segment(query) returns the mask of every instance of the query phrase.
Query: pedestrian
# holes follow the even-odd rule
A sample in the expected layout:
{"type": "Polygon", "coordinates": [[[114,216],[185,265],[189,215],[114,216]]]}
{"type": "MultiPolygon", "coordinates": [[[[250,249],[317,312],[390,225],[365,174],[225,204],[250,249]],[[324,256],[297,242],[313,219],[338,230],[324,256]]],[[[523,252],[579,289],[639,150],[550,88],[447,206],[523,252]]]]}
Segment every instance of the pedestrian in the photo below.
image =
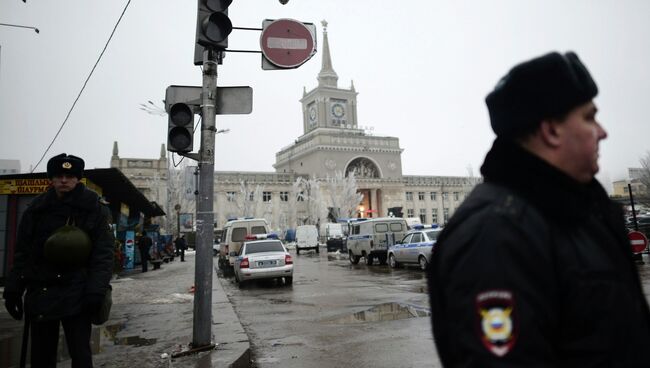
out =
{"type": "Polygon", "coordinates": [[[553,52],[515,66],[485,99],[496,138],[481,167],[484,183],[478,185],[456,211],[438,239],[428,271],[433,333],[440,359],[444,367],[649,367],[648,358],[640,353],[650,346],[650,314],[632,255],[620,207],[609,199],[605,190],[594,177],[598,170],[598,145],[608,135],[596,118],[597,109],[593,101],[598,89],[589,72],[573,51],[562,54],[553,52]]]}
{"type": "Polygon", "coordinates": [[[181,262],[185,262],[184,257],[185,251],[187,248],[187,244],[184,235],[180,235],[176,240],[175,242],[175,246],[176,248],[179,252],[181,260],[181,262]]]}
{"type": "Polygon", "coordinates": [[[148,262],[150,258],[150,250],[153,243],[152,239],[145,233],[145,234],[141,236],[137,243],[140,254],[141,262],[142,272],[148,272],[148,262]]]}
{"type": "Polygon", "coordinates": [[[13,266],[8,275],[3,296],[7,310],[14,319],[20,320],[23,316],[23,293],[26,327],[31,324],[31,367],[56,367],[60,324],[62,324],[72,367],[92,367],[90,340],[92,316],[101,308],[112,274],[113,264],[114,238],[110,228],[110,212],[97,195],[81,183],[84,167],[83,159],[71,155],[61,154],[51,158],[47,165],[47,173],[51,186],[46,192],[33,199],[23,215],[19,225],[13,266]]]}

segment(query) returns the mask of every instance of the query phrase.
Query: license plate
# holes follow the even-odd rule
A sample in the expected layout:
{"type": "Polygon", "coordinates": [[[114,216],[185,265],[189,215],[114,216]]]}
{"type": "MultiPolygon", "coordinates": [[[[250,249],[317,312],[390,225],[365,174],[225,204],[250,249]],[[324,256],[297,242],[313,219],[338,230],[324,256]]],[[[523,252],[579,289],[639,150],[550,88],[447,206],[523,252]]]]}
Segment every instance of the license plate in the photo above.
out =
{"type": "Polygon", "coordinates": [[[269,260],[267,261],[258,261],[257,263],[258,267],[272,266],[277,265],[277,260],[269,260]]]}

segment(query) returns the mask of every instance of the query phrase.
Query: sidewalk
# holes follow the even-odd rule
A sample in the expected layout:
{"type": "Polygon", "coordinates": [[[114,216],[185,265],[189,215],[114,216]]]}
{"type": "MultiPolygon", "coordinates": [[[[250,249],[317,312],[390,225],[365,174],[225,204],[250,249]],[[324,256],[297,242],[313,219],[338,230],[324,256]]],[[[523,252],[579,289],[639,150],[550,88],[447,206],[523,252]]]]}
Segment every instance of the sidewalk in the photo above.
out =
{"type": "MultiPolygon", "coordinates": [[[[161,269],[144,273],[138,269],[125,272],[113,279],[113,304],[110,321],[101,326],[93,326],[92,343],[94,367],[135,367],[140,368],[163,367],[250,367],[250,342],[234,311],[214,270],[212,294],[212,339],[216,346],[214,350],[171,360],[171,355],[175,352],[186,350],[192,339],[193,327],[193,295],[189,290],[194,284],[194,252],[186,252],[186,262],[181,262],[177,256],[173,262],[162,264],[161,269]]],[[[23,321],[13,321],[3,307],[0,313],[0,367],[18,367],[23,321]]],[[[63,337],[59,342],[60,367],[71,367],[63,337]]]]}

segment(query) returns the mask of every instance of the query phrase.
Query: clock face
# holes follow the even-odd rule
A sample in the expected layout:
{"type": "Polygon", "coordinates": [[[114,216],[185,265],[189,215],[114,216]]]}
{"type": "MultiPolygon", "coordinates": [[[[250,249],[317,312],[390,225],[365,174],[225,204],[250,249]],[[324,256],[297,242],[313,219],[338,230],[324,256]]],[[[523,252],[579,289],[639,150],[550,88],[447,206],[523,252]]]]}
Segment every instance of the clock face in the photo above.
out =
{"type": "Polygon", "coordinates": [[[342,103],[336,103],[332,105],[332,113],[334,117],[338,118],[342,118],[345,114],[345,109],[342,103]]]}
{"type": "Polygon", "coordinates": [[[309,119],[311,123],[314,123],[316,121],[317,113],[316,108],[313,106],[312,105],[309,109],[309,119]]]}

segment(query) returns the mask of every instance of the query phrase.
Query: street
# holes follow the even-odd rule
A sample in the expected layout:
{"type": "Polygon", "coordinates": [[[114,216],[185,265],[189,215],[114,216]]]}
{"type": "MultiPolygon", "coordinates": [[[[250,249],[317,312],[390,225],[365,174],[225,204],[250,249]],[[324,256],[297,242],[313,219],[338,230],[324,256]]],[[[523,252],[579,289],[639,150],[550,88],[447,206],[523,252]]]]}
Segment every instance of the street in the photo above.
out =
{"type": "Polygon", "coordinates": [[[346,256],[329,254],[321,247],[320,255],[310,250],[297,255],[291,250],[295,268],[293,286],[285,286],[272,280],[248,283],[241,291],[233,278],[219,278],[251,341],[253,352],[253,367],[339,367],[343,366],[366,367],[390,366],[395,367],[440,367],[435,351],[431,332],[425,274],[415,267],[394,270],[385,265],[366,266],[365,264],[351,265],[346,256]]]}

